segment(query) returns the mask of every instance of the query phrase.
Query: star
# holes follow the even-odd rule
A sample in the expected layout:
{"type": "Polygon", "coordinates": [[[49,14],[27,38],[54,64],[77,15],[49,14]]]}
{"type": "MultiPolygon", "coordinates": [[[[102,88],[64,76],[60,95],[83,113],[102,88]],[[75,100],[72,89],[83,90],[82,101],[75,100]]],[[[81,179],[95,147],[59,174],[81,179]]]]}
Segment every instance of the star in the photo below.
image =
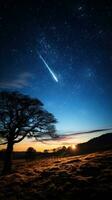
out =
{"type": "Polygon", "coordinates": [[[81,6],[79,6],[78,9],[80,11],[84,8],[81,6]]]}
{"type": "Polygon", "coordinates": [[[82,72],[82,75],[85,80],[87,80],[91,81],[95,80],[96,76],[95,70],[93,68],[87,67],[88,68],[84,68],[82,72]]]}

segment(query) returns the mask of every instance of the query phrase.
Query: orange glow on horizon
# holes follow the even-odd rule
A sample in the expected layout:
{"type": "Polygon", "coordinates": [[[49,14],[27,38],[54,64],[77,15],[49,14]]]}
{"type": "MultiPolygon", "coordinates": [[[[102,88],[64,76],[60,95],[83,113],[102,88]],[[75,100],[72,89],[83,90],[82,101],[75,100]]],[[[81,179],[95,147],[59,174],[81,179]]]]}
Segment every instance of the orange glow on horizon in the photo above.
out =
{"type": "MultiPolygon", "coordinates": [[[[95,133],[88,134],[72,135],[68,135],[62,139],[60,140],[52,140],[44,142],[35,141],[30,139],[25,139],[19,143],[15,144],[14,147],[14,151],[26,151],[29,147],[33,147],[37,152],[43,152],[45,149],[50,150],[51,150],[63,147],[63,146],[67,147],[71,146],[71,147],[74,151],[76,147],[76,144],[85,142],[91,139],[92,138],[102,135],[102,133],[101,132],[97,133],[99,132],[95,133]]],[[[6,147],[6,145],[0,145],[0,149],[5,149],[6,147]]],[[[103,133],[105,133],[104,131],[103,133]]]]}
{"type": "Polygon", "coordinates": [[[76,146],[73,144],[71,147],[73,150],[76,149],[76,146]]]}

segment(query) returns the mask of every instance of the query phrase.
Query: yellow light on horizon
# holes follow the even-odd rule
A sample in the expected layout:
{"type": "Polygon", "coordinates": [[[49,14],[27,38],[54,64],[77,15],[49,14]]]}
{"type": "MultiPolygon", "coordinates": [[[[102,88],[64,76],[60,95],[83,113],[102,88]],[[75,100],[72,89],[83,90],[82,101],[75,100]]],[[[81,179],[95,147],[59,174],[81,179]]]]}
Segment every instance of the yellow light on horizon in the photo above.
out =
{"type": "Polygon", "coordinates": [[[73,144],[71,147],[73,150],[77,147],[73,144]]]}

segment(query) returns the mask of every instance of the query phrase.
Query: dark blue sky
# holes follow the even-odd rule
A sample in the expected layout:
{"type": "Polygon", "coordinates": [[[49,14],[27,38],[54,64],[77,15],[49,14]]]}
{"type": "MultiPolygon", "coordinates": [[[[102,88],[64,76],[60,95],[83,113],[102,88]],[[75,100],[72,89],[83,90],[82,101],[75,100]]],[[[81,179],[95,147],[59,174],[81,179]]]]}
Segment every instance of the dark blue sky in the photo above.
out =
{"type": "Polygon", "coordinates": [[[99,1],[93,0],[61,1],[54,0],[22,1],[22,3],[12,0],[0,1],[0,2],[0,90],[8,89],[9,90],[18,90],[22,92],[38,98],[44,103],[46,109],[54,114],[58,120],[57,129],[64,132],[71,131],[84,130],[100,128],[106,128],[112,126],[112,4],[111,0],[99,1]],[[38,52],[42,55],[48,65],[55,74],[58,79],[58,82],[55,81],[46,67],[40,58],[38,52]]]}

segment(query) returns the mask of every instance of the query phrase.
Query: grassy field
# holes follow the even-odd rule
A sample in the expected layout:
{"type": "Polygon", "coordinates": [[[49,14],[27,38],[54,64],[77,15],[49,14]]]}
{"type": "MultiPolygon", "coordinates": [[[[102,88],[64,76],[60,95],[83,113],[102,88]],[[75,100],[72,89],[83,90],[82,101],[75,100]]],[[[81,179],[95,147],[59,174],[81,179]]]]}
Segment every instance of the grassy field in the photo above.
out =
{"type": "Polygon", "coordinates": [[[46,200],[55,199],[62,200],[70,200],[74,199],[77,200],[88,199],[92,200],[101,199],[102,197],[107,199],[111,199],[112,193],[112,151],[106,151],[104,152],[99,152],[85,155],[59,158],[48,158],[35,161],[29,163],[24,160],[14,161],[14,166],[12,174],[5,176],[0,176],[0,199],[3,200],[46,200]]]}

